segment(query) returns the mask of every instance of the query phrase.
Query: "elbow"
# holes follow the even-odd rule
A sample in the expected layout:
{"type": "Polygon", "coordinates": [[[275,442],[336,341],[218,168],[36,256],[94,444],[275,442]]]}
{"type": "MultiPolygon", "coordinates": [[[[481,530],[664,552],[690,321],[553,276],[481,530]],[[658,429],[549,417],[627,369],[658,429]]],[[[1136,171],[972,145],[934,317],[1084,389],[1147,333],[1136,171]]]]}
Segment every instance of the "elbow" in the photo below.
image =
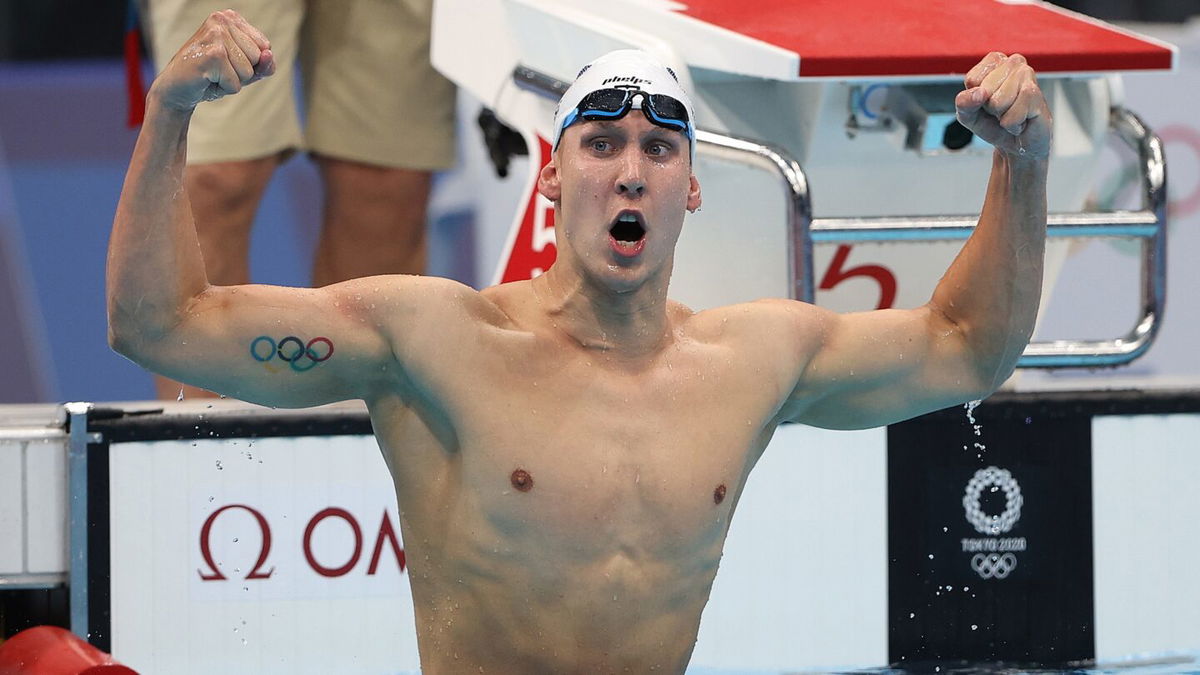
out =
{"type": "Polygon", "coordinates": [[[127,320],[122,318],[119,305],[111,295],[107,298],[107,339],[109,347],[114,351],[124,356],[129,356],[128,351],[130,347],[131,335],[127,320]]]}
{"type": "Polygon", "coordinates": [[[111,293],[107,301],[108,333],[108,343],[113,350],[137,363],[154,344],[161,343],[176,330],[180,322],[182,313],[174,304],[156,303],[143,297],[131,302],[111,293]]]}
{"type": "Polygon", "coordinates": [[[110,313],[108,328],[108,344],[113,351],[137,363],[140,350],[144,343],[139,339],[137,331],[133,330],[127,323],[113,318],[110,313]]]}
{"type": "Polygon", "coordinates": [[[997,391],[1012,375],[1015,371],[1015,361],[1008,363],[988,363],[978,370],[969,400],[983,400],[997,391]]]}
{"type": "Polygon", "coordinates": [[[1015,372],[1019,361],[1030,338],[1028,334],[1023,333],[1019,335],[1011,335],[1009,339],[1000,344],[989,344],[975,349],[974,369],[975,375],[973,400],[982,400],[1001,388],[1015,372]]]}
{"type": "Polygon", "coordinates": [[[996,332],[948,314],[935,304],[931,303],[935,324],[934,329],[942,340],[949,340],[950,352],[957,356],[951,357],[959,374],[955,378],[958,395],[966,400],[983,400],[999,389],[1015,371],[1016,365],[1030,336],[1028,332],[998,336],[996,332]]]}
{"type": "Polygon", "coordinates": [[[162,333],[149,328],[144,324],[114,309],[110,305],[107,336],[110,348],[117,353],[139,364],[143,363],[149,355],[150,349],[157,339],[162,337],[162,333]]]}

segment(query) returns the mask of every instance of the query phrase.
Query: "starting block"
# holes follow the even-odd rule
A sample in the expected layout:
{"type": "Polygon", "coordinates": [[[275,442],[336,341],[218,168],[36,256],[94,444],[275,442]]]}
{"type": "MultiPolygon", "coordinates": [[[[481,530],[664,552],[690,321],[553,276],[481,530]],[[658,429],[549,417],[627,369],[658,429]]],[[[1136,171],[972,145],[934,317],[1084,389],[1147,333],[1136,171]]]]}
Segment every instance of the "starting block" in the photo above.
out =
{"type": "Polygon", "coordinates": [[[612,49],[642,48],[673,68],[694,98],[699,128],[696,172],[704,193],[704,210],[688,217],[677,251],[670,296],[698,309],[763,297],[792,297],[843,311],[922,305],[974,226],[990,171],[991,150],[954,121],[953,99],[967,70],[991,50],[1023,54],[1037,71],[1056,123],[1049,184],[1049,233],[1043,308],[1073,241],[1083,238],[1121,238],[1142,244],[1140,316],[1127,334],[1105,339],[1068,339],[1032,343],[1020,363],[1026,367],[1107,366],[1129,363],[1148,349],[1161,322],[1165,299],[1166,182],[1162,143],[1122,102],[1118,73],[1174,68],[1175,48],[1046,4],[1025,0],[814,0],[800,4],[779,0],[758,2],[639,0],[440,0],[435,4],[432,53],[436,68],[485,105],[485,135],[498,170],[522,151],[528,154],[523,195],[514,206],[493,282],[531,278],[554,261],[553,206],[534,190],[537,170],[548,160],[554,104],[581,65],[612,49]],[[1137,211],[1085,212],[1099,155],[1112,134],[1138,155],[1143,195],[1137,211]]]}

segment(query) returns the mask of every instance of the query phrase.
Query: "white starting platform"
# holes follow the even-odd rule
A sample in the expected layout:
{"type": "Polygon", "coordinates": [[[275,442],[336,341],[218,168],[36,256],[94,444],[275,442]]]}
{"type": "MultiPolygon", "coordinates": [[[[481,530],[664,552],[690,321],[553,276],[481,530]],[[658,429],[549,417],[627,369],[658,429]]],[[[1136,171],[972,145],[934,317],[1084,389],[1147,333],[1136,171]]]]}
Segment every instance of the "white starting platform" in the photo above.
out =
{"type": "Polygon", "coordinates": [[[1043,308],[1047,305],[1073,239],[1116,238],[1140,243],[1139,304],[1129,330],[1110,336],[1066,336],[1029,345],[1021,366],[1108,366],[1128,363],[1147,350],[1161,322],[1165,296],[1166,183],[1161,142],[1122,102],[1117,72],[1173,68],[1175,48],[1042,3],[989,0],[760,2],[635,0],[439,0],[434,9],[433,64],[486,108],[480,119],[496,169],[525,185],[516,204],[509,188],[480,186],[478,211],[503,245],[494,249],[494,282],[531,278],[554,261],[553,206],[534,190],[536,171],[548,161],[554,104],[581,65],[614,48],[643,48],[673,68],[695,99],[698,133],[697,174],[704,194],[704,209],[688,217],[676,256],[671,296],[697,309],[765,297],[799,298],[841,311],[923,305],[977,220],[990,168],[991,149],[955,122],[953,103],[965,73],[990,50],[1024,54],[1037,71],[1056,122],[1049,185],[1049,236],[1043,308]],[[1116,212],[1087,212],[1100,155],[1112,135],[1138,157],[1143,191],[1140,208],[1116,212]]]}

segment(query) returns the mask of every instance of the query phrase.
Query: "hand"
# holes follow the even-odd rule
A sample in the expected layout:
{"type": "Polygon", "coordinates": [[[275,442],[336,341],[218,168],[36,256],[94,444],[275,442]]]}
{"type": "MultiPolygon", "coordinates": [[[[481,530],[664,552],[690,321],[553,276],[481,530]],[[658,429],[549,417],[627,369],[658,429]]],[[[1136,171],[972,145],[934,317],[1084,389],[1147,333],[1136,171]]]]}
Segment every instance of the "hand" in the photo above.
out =
{"type": "Polygon", "coordinates": [[[275,73],[275,64],[269,42],[264,35],[233,10],[225,10],[212,13],[192,37],[184,44],[154,81],[150,91],[164,106],[177,111],[190,112],[198,103],[237,93],[245,86],[275,73]]]}
{"type": "Polygon", "coordinates": [[[999,52],[991,52],[969,71],[964,80],[966,89],[957,95],[955,101],[958,122],[1011,158],[1019,160],[1043,160],[1048,158],[1052,134],[1052,118],[1036,79],[1036,74],[1021,54],[1007,56],[999,52]]]}

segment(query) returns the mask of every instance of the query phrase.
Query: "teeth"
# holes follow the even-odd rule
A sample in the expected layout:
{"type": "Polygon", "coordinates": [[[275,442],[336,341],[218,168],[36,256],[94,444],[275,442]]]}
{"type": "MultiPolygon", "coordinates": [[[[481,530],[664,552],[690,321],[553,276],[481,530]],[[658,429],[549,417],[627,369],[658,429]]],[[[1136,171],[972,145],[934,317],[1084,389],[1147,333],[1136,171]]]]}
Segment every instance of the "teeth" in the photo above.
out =
{"type": "Polygon", "coordinates": [[[630,222],[637,223],[637,217],[632,214],[622,214],[618,219],[619,222],[630,222]]]}

